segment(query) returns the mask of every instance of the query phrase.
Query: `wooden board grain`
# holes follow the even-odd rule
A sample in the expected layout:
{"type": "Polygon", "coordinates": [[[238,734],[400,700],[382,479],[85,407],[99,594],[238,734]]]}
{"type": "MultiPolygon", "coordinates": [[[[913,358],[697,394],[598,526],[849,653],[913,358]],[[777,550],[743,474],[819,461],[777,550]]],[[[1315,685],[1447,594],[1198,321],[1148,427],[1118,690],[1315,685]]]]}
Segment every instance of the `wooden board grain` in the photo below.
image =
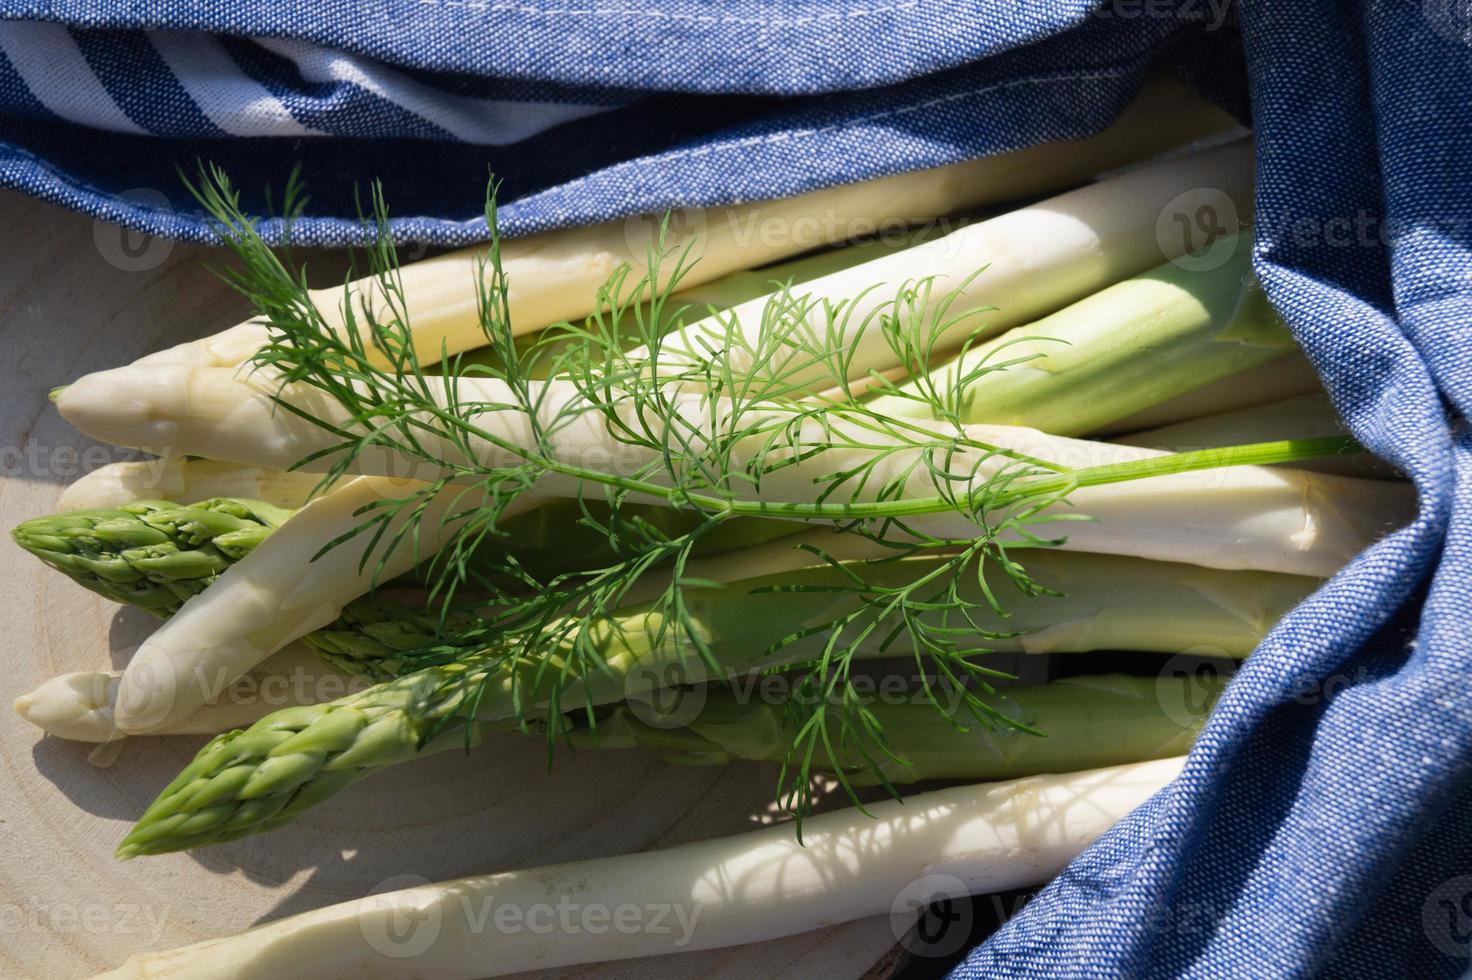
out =
{"type": "MultiPolygon", "coordinates": [[[[133,740],[106,769],[89,764],[87,746],[42,737],[10,711],[0,711],[0,976],[65,979],[116,965],[133,951],[174,946],[226,934],[310,908],[359,897],[402,875],[437,879],[627,852],[742,831],[772,819],[773,773],[754,766],[676,769],[640,752],[579,753],[546,772],[543,744],[514,736],[493,739],[468,758],[453,752],[389,771],[357,785],[280,832],[192,854],[118,862],[110,854],[131,822],[204,740],[196,737],[133,740]]],[[[51,511],[64,484],[114,455],[68,428],[49,407],[47,390],[91,370],[117,365],[164,346],[215,331],[244,318],[244,304],[204,268],[209,250],[147,239],[10,193],[0,192],[0,377],[0,525],[51,511]]],[[[5,638],[4,703],[57,673],[120,665],[155,625],[147,616],[102,602],[22,553],[7,539],[0,543],[0,616],[5,638]]],[[[562,971],[557,976],[692,978],[862,976],[896,944],[891,922],[884,916],[761,945],[562,971]]]]}

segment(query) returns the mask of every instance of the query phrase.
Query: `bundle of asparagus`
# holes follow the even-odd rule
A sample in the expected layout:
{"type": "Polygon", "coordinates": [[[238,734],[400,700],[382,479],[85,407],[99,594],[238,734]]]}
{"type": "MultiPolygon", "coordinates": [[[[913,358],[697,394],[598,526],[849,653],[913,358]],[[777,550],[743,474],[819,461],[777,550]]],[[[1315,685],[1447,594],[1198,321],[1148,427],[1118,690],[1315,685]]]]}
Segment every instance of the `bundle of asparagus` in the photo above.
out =
{"type": "MultiPolygon", "coordinates": [[[[16,703],[21,714],[58,735],[95,741],[140,734],[215,733],[120,844],[123,858],[205,846],[272,829],[380,769],[504,730],[533,733],[569,750],[646,749],[680,765],[752,760],[777,766],[777,798],[801,822],[813,812],[813,775],[828,772],[859,802],[857,787],[1075,772],[1181,754],[1200,727],[1221,685],[1104,675],[1013,687],[986,654],[1211,650],[1244,657],[1287,610],[1379,535],[1409,518],[1415,497],[1405,483],[1307,470],[1294,464],[1358,450],[1333,428],[1263,430],[1242,446],[1206,420],[1200,447],[1178,428],[1131,444],[1075,438],[1239,410],[1279,394],[1254,378],[1304,378],[1292,340],[1253,283],[1241,228],[1195,243],[1156,234],[1162,210],[1199,186],[1217,187],[1250,215],[1251,144],[1237,142],[1132,169],[1034,205],[900,245],[844,248],[749,272],[787,254],[711,240],[699,262],[653,237],[646,253],[613,262],[607,237],[579,231],[535,250],[501,245],[489,199],[486,251],[399,270],[381,211],[369,277],[332,294],[315,292],[260,239],[222,174],[207,172],[198,193],[241,263],[233,278],[259,317],[224,334],[81,379],[54,393],[57,410],[86,434],[161,457],[103,468],[66,492],[60,513],[22,523],[14,540],[88,589],[165,619],[123,672],[55,677],[16,703]],[[298,642],[365,686],[343,698],[271,710],[232,702],[230,685],[298,642]],[[914,678],[903,704],[874,698],[864,671],[898,657],[914,678]],[[1176,259],[1206,244],[1227,257],[1208,267],[1176,259]]],[[[981,204],[985,193],[941,173],[906,178],[897,197],[868,187],[821,197],[852,215],[925,215],[981,204]]]]}

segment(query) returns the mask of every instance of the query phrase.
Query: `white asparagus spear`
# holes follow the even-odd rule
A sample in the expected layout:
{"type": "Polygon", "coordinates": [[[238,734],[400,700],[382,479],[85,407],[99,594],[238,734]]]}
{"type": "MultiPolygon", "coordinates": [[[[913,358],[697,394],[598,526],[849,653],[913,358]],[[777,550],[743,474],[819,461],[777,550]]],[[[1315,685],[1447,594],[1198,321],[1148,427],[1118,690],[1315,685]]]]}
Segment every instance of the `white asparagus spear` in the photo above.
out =
{"type": "MultiPolygon", "coordinates": [[[[1232,119],[1173,81],[1163,79],[1150,83],[1114,124],[1089,139],[1050,143],[949,166],[820,190],[793,198],[698,211],[692,230],[698,237],[692,254],[700,258],[683,283],[692,287],[737,270],[753,268],[824,246],[984,205],[1042,193],[1081,182],[1094,174],[1232,127],[1232,119]]],[[[502,260],[510,285],[508,300],[517,334],[593,313],[599,289],[619,265],[628,263],[639,276],[660,222],[646,217],[553,231],[503,243],[502,260]]],[[[408,265],[401,280],[420,356],[426,364],[438,359],[442,342],[451,354],[481,346],[474,285],[483,248],[469,248],[408,265]]],[[[262,326],[248,321],[223,332],[147,356],[136,364],[186,363],[203,366],[236,366],[246,361],[266,340],[262,326]]],[[[313,292],[314,302],[331,323],[341,325],[342,286],[313,292]]],[[[371,280],[358,280],[347,287],[357,304],[382,302],[371,280]]]]}
{"type": "MultiPolygon", "coordinates": [[[[1080,514],[1089,520],[1040,525],[1036,530],[1045,538],[1064,537],[1060,550],[1135,557],[1215,569],[1268,571],[1327,578],[1383,534],[1409,521],[1415,513],[1416,494],[1410,485],[1285,467],[1237,466],[1079,488],[1069,496],[1067,505],[1043,512],[1080,514]]],[[[965,427],[972,437],[1039,458],[1080,468],[1113,464],[1164,455],[1163,451],[1055,436],[1027,428],[977,425],[965,427]]],[[[780,539],[743,550],[738,556],[773,573],[803,567],[811,558],[792,544],[800,539],[842,560],[878,559],[892,552],[883,545],[865,538],[814,531],[804,538],[780,539]]],[[[905,518],[910,527],[939,536],[960,539],[972,536],[976,527],[958,513],[945,513],[905,518]]]]}
{"type": "MultiPolygon", "coordinates": [[[[955,292],[949,315],[991,306],[998,308],[956,329],[948,344],[953,349],[982,324],[990,334],[1039,318],[1114,283],[1180,256],[1192,243],[1173,229],[1172,211],[1192,214],[1209,199],[1217,212],[1233,209],[1241,222],[1251,218],[1253,145],[1243,140],[1130,170],[1016,211],[970,225],[948,235],[803,284],[798,293],[818,303],[796,330],[809,349],[847,351],[850,380],[893,367],[897,360],[876,321],[903,285],[934,278],[928,314],[936,312],[943,297],[955,292]],[[823,305],[846,301],[846,317],[830,324],[823,305]]],[[[689,325],[665,340],[660,356],[672,363],[705,361],[717,350],[738,374],[752,372],[761,332],[768,329],[766,296],[689,325]],[[726,338],[733,319],[745,341],[732,349],[726,338]]],[[[784,382],[825,388],[833,382],[818,366],[782,365],[784,382]]]]}
{"type": "Polygon", "coordinates": [[[107,980],[217,980],[432,977],[455,980],[765,941],[887,912],[904,928],[926,901],[1025,887],[1051,878],[1085,847],[1177,776],[1184,760],[1175,758],[1081,772],[953,788],[869,806],[870,817],[850,808],[806,819],[801,845],[787,825],[656,851],[462,879],[376,895],[285,918],[232,937],[132,957],[122,966],[101,976],[107,980]]]}
{"type": "MultiPolygon", "coordinates": [[[[155,735],[211,735],[247,726],[282,708],[331,700],[360,689],[372,682],[342,674],[325,665],[316,653],[295,642],[268,658],[212,701],[186,717],[148,734],[155,735]]],[[[14,700],[13,707],[23,719],[53,736],[79,742],[100,743],[117,741],[127,737],[117,729],[113,715],[122,678],[122,672],[101,670],[67,673],[49,679],[14,700]]]]}
{"type": "MultiPolygon", "coordinates": [[[[368,591],[375,581],[388,581],[434,554],[456,525],[448,516],[474,504],[461,488],[447,488],[426,509],[417,535],[388,550],[385,544],[363,561],[370,534],[317,555],[324,545],[362,524],[361,509],[381,500],[402,497],[409,491],[403,482],[381,477],[357,478],[307,505],[247,556],[237,562],[143,643],[126,669],[117,696],[114,721],[124,733],[142,733],[172,727],[220,695],[227,686],[287,644],[335,620],[348,602],[368,591]]],[[[507,516],[534,503],[524,497],[507,510],[507,516]]],[[[402,516],[391,522],[385,543],[402,524],[402,516]]]]}
{"type": "MultiPolygon", "coordinates": [[[[1071,494],[1072,510],[1097,519],[1051,528],[1068,535],[1067,548],[1227,568],[1248,568],[1327,577],[1382,533],[1411,518],[1415,491],[1403,486],[1297,470],[1241,466],[1084,488],[1071,494]]],[[[331,443],[325,430],[272,403],[276,388],[257,376],[241,379],[226,369],[193,369],[175,366],[160,370],[154,382],[139,387],[132,369],[91,375],[62,391],[57,404],[92,436],[144,448],[168,444],[185,453],[218,454],[242,462],[284,468],[331,443]]],[[[654,460],[650,452],[615,440],[600,414],[586,410],[573,383],[553,380],[534,390],[556,457],[565,462],[632,473],[654,460]],[[554,428],[550,421],[565,412],[582,412],[571,421],[554,428]]],[[[1077,468],[1147,458],[1159,451],[1050,436],[1029,428],[977,425],[966,428],[971,438],[1077,468]]],[[[831,449],[763,477],[761,499],[770,502],[809,502],[826,486],[820,479],[868,457],[872,449],[831,449]]],[[[631,427],[675,425],[692,440],[723,427],[707,420],[728,405],[691,392],[674,395],[669,419],[636,421],[631,427]]],[[[923,466],[911,467],[918,450],[894,453],[879,464],[869,489],[909,468],[905,497],[935,496],[934,476],[923,466]]],[[[362,452],[356,464],[365,472],[437,478],[439,471],[411,464],[384,447],[362,452]]],[[[501,409],[478,417],[477,424],[522,447],[535,445],[526,416],[501,409]]],[[[906,518],[912,526],[943,537],[969,537],[975,526],[961,514],[944,513],[906,518]]],[[[459,384],[462,399],[505,405],[513,400],[502,381],[466,378],[459,384]]],[[[342,409],[316,392],[288,390],[282,394],[321,419],[343,421],[342,409]]],[[[551,496],[576,495],[580,486],[569,478],[542,478],[536,493],[551,496]]],[[[503,467],[515,460],[484,442],[473,445],[479,460],[503,467]]],[[[979,454],[967,451],[945,461],[950,474],[970,474],[979,454]]],[[[427,450],[446,460],[460,458],[456,446],[426,444],[427,450]]],[[[866,432],[855,443],[873,448],[887,437],[866,432]]],[[[821,445],[831,438],[815,430],[801,440],[806,445],[821,445]]],[[[981,463],[979,479],[996,471],[998,460],[981,463]]],[[[753,437],[750,451],[762,451],[764,439],[753,437]]],[[[749,410],[743,422],[754,425],[757,415],[749,410]]],[[[629,402],[623,408],[631,418],[638,410],[629,402]]],[[[847,423],[835,423],[834,442],[847,423]]],[[[940,428],[940,423],[914,422],[916,426],[940,428]]],[[[746,461],[738,446],[734,466],[746,461]]],[[[325,457],[308,468],[328,465],[325,457]]]]}
{"type": "Polygon", "coordinates": [[[264,501],[275,506],[293,509],[304,506],[321,477],[317,474],[203,459],[161,458],[115,462],[98,468],[75,481],[64,490],[58,503],[58,511],[115,508],[142,499],[161,499],[183,504],[192,503],[216,497],[233,497],[264,501]]]}

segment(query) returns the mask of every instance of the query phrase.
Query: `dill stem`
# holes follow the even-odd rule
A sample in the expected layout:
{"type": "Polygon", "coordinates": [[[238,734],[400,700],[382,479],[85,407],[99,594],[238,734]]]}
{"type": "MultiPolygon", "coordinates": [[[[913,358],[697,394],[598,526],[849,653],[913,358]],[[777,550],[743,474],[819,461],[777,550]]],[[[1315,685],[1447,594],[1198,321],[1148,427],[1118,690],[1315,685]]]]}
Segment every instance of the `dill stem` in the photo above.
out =
{"type": "MultiPolygon", "coordinates": [[[[1174,453],[1162,456],[1084,468],[1057,475],[1020,478],[1003,489],[988,492],[984,505],[989,509],[1071,489],[1230,466],[1274,464],[1361,451],[1356,441],[1348,437],[1324,437],[1311,439],[1292,439],[1174,453]]],[[[569,477],[670,500],[672,504],[684,502],[714,515],[783,517],[800,520],[851,520],[902,517],[955,511],[958,503],[954,497],[931,496],[903,500],[837,503],[805,503],[735,500],[672,489],[666,486],[548,460],[547,470],[569,477]]]]}

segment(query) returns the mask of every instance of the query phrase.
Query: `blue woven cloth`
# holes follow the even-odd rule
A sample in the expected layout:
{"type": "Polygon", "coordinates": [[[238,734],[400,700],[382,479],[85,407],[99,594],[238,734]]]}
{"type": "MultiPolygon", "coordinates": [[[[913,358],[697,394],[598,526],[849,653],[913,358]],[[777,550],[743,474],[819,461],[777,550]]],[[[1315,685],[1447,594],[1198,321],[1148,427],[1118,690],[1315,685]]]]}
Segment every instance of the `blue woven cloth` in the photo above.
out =
{"type": "Polygon", "coordinates": [[[222,163],[247,190],[281,178],[282,160],[301,161],[314,202],[301,239],[331,245],[357,236],[353,182],[382,177],[402,236],[440,244],[473,241],[486,169],[505,179],[504,226],[510,234],[679,205],[708,205],[783,194],[1090,133],[1108,122],[1152,70],[1171,69],[1253,123],[1259,144],[1256,268],[1357,436],[1416,480],[1422,503],[1416,522],[1379,542],[1280,624],[1235,678],[1176,783],[1105,836],[959,967],[958,977],[1263,976],[1460,976],[1472,951],[1472,697],[1466,695],[1472,620],[1472,445],[1461,424],[1472,398],[1472,12],[1465,0],[1242,0],[1116,0],[1103,7],[1081,2],[862,0],[842,7],[822,0],[632,0],[606,5],[530,0],[393,0],[357,5],[84,1],[1,4],[0,63],[0,183],[154,232],[203,241],[207,230],[169,173],[202,157],[222,163]]]}
{"type": "Polygon", "coordinates": [[[354,189],[374,177],[383,180],[400,240],[461,245],[485,235],[477,203],[489,169],[503,181],[502,230],[509,235],[686,205],[711,205],[778,196],[1092,132],[1107,124],[1154,65],[1188,60],[1240,78],[1240,65],[1184,56],[1204,44],[1190,22],[1150,17],[1125,37],[1080,0],[983,17],[969,4],[874,0],[837,12],[824,0],[723,4],[668,0],[610,6],[465,0],[388,0],[368,8],[346,3],[311,15],[261,2],[118,4],[116,2],[0,3],[0,183],[171,238],[211,241],[207,226],[173,174],[207,158],[233,174],[254,210],[268,211],[264,189],[298,161],[313,198],[313,214],[295,230],[303,244],[337,245],[360,239],[354,189]]]}

